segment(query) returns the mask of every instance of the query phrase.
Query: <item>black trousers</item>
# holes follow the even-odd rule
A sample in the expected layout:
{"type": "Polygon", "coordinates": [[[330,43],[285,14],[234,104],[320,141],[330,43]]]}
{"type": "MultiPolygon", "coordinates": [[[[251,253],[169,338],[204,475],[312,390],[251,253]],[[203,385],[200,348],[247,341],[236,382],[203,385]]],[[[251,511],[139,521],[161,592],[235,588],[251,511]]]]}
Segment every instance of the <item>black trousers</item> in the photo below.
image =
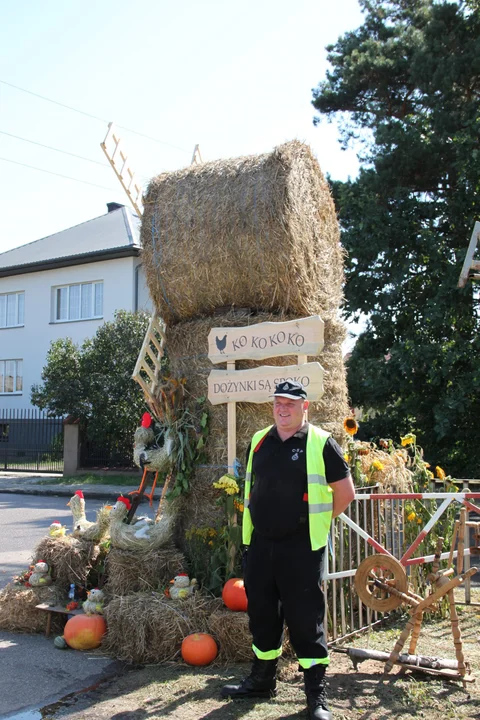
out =
{"type": "MultiPolygon", "coordinates": [[[[288,627],[290,640],[300,663],[311,660],[328,665],[328,649],[323,625],[325,610],[325,602],[321,584],[325,552],[325,548],[312,552],[306,527],[302,532],[280,539],[272,540],[261,535],[254,530],[248,552],[245,571],[245,586],[248,599],[249,622],[254,646],[263,654],[281,648],[284,621],[288,627]]],[[[309,663],[302,666],[308,667],[309,663]]]]}

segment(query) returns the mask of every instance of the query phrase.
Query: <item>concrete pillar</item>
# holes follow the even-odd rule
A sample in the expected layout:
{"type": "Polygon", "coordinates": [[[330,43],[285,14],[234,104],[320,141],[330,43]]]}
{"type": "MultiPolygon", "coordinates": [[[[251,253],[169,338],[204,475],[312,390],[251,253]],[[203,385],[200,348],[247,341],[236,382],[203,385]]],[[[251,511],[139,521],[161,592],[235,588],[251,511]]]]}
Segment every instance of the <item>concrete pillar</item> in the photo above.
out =
{"type": "Polygon", "coordinates": [[[67,420],[64,424],[64,467],[63,474],[64,476],[73,475],[77,473],[79,465],[79,424],[67,420]]]}

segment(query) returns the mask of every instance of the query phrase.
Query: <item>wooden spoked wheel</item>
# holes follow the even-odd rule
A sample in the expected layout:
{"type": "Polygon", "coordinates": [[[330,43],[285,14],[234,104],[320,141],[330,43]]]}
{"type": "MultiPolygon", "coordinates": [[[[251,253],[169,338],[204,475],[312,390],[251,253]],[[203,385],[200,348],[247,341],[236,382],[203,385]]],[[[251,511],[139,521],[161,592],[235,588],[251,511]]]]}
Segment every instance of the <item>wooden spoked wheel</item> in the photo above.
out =
{"type": "Polygon", "coordinates": [[[391,556],[380,554],[375,554],[364,559],[360,564],[356,572],[354,580],[355,589],[363,603],[368,607],[379,612],[388,612],[400,606],[402,599],[386,590],[375,585],[375,579],[400,591],[407,594],[408,588],[408,582],[405,570],[401,563],[391,556]]]}

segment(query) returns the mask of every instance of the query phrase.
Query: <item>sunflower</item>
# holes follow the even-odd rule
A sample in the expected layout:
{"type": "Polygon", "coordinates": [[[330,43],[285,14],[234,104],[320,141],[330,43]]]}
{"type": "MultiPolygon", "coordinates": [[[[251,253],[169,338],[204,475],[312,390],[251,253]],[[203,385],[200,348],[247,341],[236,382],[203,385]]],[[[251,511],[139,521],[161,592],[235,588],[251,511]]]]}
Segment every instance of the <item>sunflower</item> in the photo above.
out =
{"type": "Polygon", "coordinates": [[[358,430],[358,425],[354,417],[348,417],[344,419],[343,426],[344,430],[350,435],[352,436],[356,434],[358,430]]]}
{"type": "Polygon", "coordinates": [[[439,466],[436,466],[435,470],[436,472],[437,478],[439,478],[441,480],[445,480],[446,476],[446,474],[444,470],[439,466]]]}
{"type": "Polygon", "coordinates": [[[412,511],[407,515],[407,519],[409,522],[413,522],[415,519],[417,517],[415,512],[413,511],[412,511]]]}
{"type": "Polygon", "coordinates": [[[402,447],[405,447],[416,442],[416,437],[413,433],[409,433],[402,437],[401,438],[401,443],[402,447]]]}
{"type": "Polygon", "coordinates": [[[384,469],[384,465],[380,460],[376,459],[374,459],[372,463],[372,467],[376,470],[380,471],[384,469]]]}

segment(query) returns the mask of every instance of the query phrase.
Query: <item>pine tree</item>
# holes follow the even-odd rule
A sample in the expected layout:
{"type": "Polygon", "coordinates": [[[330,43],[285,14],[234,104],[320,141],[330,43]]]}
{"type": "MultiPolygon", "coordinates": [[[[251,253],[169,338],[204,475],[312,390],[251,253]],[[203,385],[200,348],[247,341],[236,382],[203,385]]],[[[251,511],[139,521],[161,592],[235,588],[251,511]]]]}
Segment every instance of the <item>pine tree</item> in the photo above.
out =
{"type": "Polygon", "coordinates": [[[360,142],[362,166],[357,179],[332,183],[342,226],[342,241],[348,252],[345,313],[351,318],[368,315],[367,327],[356,343],[349,362],[348,379],[352,403],[368,411],[363,431],[368,438],[414,431],[432,463],[445,465],[457,477],[479,477],[479,470],[475,452],[480,443],[480,319],[478,293],[470,283],[462,291],[456,287],[474,222],[480,218],[480,12],[478,2],[436,2],[428,0],[361,1],[365,23],[327,48],[332,69],[314,91],[313,105],[323,117],[340,119],[343,143],[360,142]]]}

